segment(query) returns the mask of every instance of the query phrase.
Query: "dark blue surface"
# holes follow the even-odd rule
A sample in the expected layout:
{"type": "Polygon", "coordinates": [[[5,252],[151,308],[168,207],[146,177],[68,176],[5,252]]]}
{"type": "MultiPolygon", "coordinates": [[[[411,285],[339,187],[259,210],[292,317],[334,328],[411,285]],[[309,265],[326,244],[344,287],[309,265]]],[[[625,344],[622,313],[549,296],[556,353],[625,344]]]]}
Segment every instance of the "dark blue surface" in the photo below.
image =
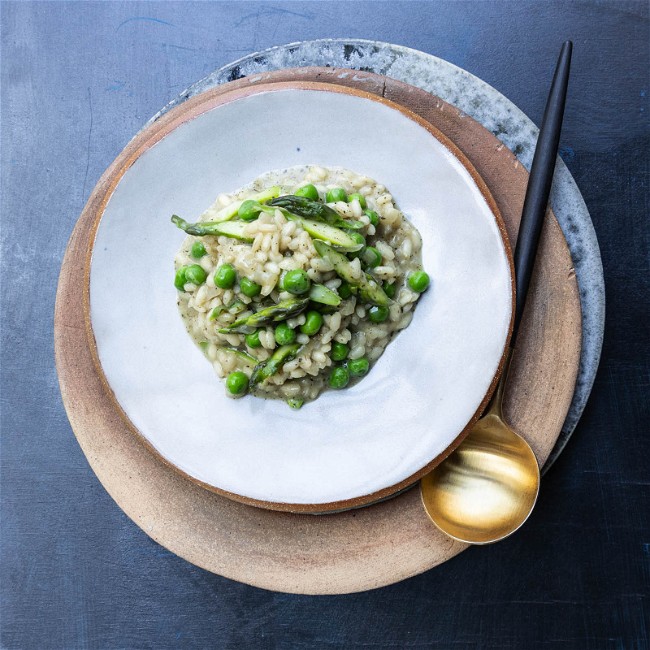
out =
{"type": "Polygon", "coordinates": [[[2,228],[1,475],[1,580],[0,645],[4,648],[426,648],[649,648],[650,537],[649,332],[648,78],[650,29],[647,2],[396,2],[68,3],[2,2],[2,43],[2,228]],[[56,280],[68,237],[98,177],[145,121],[192,82],[242,55],[276,44],[324,37],[356,37],[394,42],[435,54],[469,70],[501,91],[539,122],[550,77],[561,41],[572,37],[576,48],[562,145],[563,156],[587,201],[601,245],[607,287],[608,317],[602,363],[588,407],[569,445],[544,480],[539,503],[527,525],[512,538],[491,547],[473,548],[426,574],[377,591],[341,597],[304,597],[271,593],[232,582],[193,567],[155,544],[118,509],[94,476],[74,438],[61,403],[53,359],[52,326],[56,280]]]}

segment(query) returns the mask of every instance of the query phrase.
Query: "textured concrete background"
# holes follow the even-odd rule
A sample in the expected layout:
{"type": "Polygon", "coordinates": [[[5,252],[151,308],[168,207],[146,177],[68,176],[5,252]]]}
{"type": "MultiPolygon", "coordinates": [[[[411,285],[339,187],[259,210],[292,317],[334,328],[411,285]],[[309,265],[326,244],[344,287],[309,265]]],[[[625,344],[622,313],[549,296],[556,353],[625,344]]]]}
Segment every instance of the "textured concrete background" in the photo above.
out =
{"type": "Polygon", "coordinates": [[[646,2],[475,2],[138,2],[2,2],[1,11],[2,307],[0,478],[1,515],[0,544],[0,645],[4,648],[310,648],[314,647],[443,648],[648,648],[650,569],[648,396],[650,381],[648,310],[649,259],[648,204],[648,79],[650,27],[646,2]],[[60,399],[53,361],[52,327],[54,296],[61,259],[76,219],[101,173],[145,121],[192,82],[248,52],[291,41],[327,37],[356,37],[394,42],[435,54],[469,70],[501,91],[538,122],[560,41],[572,37],[576,47],[562,153],[588,204],[600,242],[607,286],[608,314],[603,359],[590,402],[570,444],[546,477],[538,505],[528,524],[512,538],[488,548],[475,548],[423,575],[381,590],[343,597],[304,597],[275,594],[234,583],[191,566],[155,544],[122,514],[92,474],[71,432],[60,399]]]}

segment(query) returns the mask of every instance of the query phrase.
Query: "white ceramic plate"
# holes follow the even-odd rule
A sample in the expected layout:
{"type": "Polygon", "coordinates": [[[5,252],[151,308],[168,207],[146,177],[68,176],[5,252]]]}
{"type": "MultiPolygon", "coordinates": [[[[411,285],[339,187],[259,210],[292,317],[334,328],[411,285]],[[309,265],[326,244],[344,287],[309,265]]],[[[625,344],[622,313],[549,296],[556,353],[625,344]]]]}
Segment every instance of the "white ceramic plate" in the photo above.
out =
{"type": "Polygon", "coordinates": [[[408,485],[453,446],[486,399],[502,359],[512,315],[512,280],[509,256],[496,216],[467,168],[423,124],[386,101],[338,87],[307,83],[298,88],[275,84],[201,105],[187,103],[178,108],[178,124],[159,142],[140,151],[115,188],[99,222],[90,265],[90,321],[100,367],[119,404],[133,426],[166,461],[208,487],[273,507],[319,511],[365,503],[408,485]],[[222,382],[185,331],[177,310],[172,261],[184,235],[168,221],[173,212],[193,221],[222,192],[235,190],[266,171],[301,164],[341,166],[372,177],[389,188],[398,205],[420,231],[423,239],[423,263],[433,282],[419,302],[411,325],[397,336],[365,379],[349,390],[329,392],[295,412],[282,402],[248,397],[234,401],[225,396],[222,382]]]}

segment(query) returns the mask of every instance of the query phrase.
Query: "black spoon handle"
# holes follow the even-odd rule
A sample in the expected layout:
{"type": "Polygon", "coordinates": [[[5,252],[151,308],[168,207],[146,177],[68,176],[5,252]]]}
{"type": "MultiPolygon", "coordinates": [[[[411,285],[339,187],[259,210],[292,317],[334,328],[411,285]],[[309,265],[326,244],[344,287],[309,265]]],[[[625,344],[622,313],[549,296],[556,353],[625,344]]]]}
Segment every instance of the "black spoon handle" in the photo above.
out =
{"type": "Polygon", "coordinates": [[[562,46],[548,98],[541,127],[536,146],[526,193],[514,258],[516,285],[516,305],[511,347],[514,347],[519,326],[521,321],[533,268],[543,220],[546,212],[555,166],[564,112],[573,45],[571,41],[566,41],[562,46]]]}

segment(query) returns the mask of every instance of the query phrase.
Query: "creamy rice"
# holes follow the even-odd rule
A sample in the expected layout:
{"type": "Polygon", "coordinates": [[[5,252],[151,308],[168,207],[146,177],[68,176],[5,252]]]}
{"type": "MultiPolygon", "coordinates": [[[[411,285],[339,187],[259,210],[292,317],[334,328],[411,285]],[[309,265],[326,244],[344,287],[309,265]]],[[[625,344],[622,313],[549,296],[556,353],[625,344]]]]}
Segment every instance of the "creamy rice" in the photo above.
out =
{"type": "MultiPolygon", "coordinates": [[[[402,214],[386,187],[371,179],[342,168],[302,166],[267,173],[233,194],[220,194],[213,205],[201,215],[199,222],[208,222],[230,204],[244,200],[272,186],[281,186],[281,195],[292,194],[307,183],[314,184],[322,198],[332,188],[343,188],[348,194],[359,193],[365,198],[367,209],[377,212],[379,223],[375,228],[359,201],[328,203],[343,219],[356,220],[364,225],[358,232],[382,255],[379,264],[368,271],[380,283],[396,283],[396,289],[385,321],[377,323],[368,319],[369,305],[353,294],[331,309],[334,313],[323,313],[323,323],[317,334],[310,336],[299,332],[307,317],[304,312],[286,320],[286,324],[295,330],[301,347],[296,356],[282,365],[278,371],[250,390],[259,397],[295,400],[294,406],[314,399],[328,387],[333,367],[341,364],[331,360],[332,342],[345,343],[349,347],[348,360],[367,359],[372,367],[394,335],[410,323],[419,294],[409,287],[407,280],[410,273],[421,270],[421,239],[417,230],[402,214]]],[[[343,283],[330,262],[319,255],[310,236],[297,221],[288,220],[279,208],[272,215],[262,211],[257,219],[246,224],[244,231],[253,243],[247,243],[225,236],[187,236],[175,258],[176,269],[198,263],[207,274],[207,280],[198,286],[188,282],[178,294],[178,307],[190,335],[200,346],[220,378],[240,370],[250,377],[256,365],[266,362],[278,346],[272,325],[259,329],[259,347],[249,348],[243,333],[217,331],[270,305],[296,297],[277,286],[284,272],[303,268],[312,283],[321,284],[336,292],[343,283]],[[223,264],[231,264],[236,271],[237,279],[232,289],[223,289],[215,286],[214,273],[223,264]],[[241,278],[247,278],[262,286],[259,295],[251,298],[240,292],[241,278]],[[207,253],[198,259],[191,257],[191,247],[197,240],[203,243],[207,253]],[[238,300],[238,314],[227,311],[238,300]],[[220,308],[224,308],[216,319],[209,317],[220,308]],[[233,353],[233,347],[246,354],[233,353]]],[[[364,270],[358,257],[351,261],[351,270],[361,278],[364,270]]]]}

